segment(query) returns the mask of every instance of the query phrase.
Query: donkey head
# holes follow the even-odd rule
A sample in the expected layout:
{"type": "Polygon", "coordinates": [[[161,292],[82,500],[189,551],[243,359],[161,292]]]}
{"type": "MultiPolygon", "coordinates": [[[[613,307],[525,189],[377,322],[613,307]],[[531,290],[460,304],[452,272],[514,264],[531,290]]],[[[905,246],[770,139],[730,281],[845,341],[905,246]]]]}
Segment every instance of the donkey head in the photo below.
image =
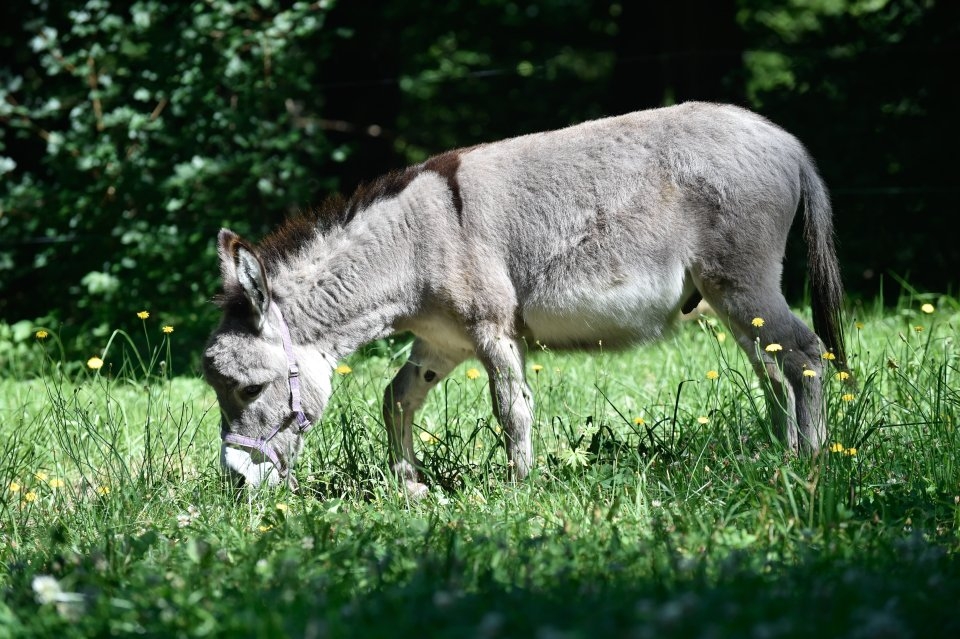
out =
{"type": "Polygon", "coordinates": [[[203,357],[203,375],[216,392],[221,414],[221,464],[235,485],[268,483],[272,485],[286,479],[296,486],[291,470],[302,445],[302,434],[321,413],[330,393],[330,379],[333,367],[319,351],[306,346],[294,346],[289,335],[289,330],[271,291],[267,272],[255,249],[229,230],[220,231],[218,248],[223,288],[219,303],[223,311],[221,322],[209,338],[203,357]]]}

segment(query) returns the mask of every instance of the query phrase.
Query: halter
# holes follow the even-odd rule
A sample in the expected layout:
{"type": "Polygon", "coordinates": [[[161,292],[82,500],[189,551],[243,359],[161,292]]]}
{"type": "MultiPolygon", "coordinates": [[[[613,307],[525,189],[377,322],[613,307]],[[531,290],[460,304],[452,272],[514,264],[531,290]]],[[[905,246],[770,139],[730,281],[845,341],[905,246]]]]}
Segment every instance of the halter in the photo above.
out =
{"type": "Polygon", "coordinates": [[[231,444],[258,451],[270,460],[277,469],[281,476],[285,476],[288,470],[282,462],[275,448],[271,443],[274,437],[295,417],[298,429],[298,434],[302,435],[308,431],[312,425],[303,412],[301,402],[299,371],[293,351],[289,330],[277,303],[273,302],[271,306],[279,323],[282,343],[288,366],[288,381],[290,401],[290,414],[279,423],[265,438],[253,438],[234,433],[229,433],[223,436],[222,441],[226,444],[231,444]]]}

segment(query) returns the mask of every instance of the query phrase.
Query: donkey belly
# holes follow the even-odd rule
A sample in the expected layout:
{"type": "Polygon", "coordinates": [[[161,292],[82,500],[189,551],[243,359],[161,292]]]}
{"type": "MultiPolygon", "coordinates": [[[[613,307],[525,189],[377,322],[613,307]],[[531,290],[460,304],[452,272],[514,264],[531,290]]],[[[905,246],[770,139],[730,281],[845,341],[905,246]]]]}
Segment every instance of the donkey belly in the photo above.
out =
{"type": "Polygon", "coordinates": [[[529,337],[551,348],[615,348],[659,339],[678,316],[684,296],[684,278],[681,270],[669,276],[655,280],[647,278],[637,278],[605,285],[581,284],[559,289],[549,297],[539,295],[523,306],[523,317],[529,337]]]}

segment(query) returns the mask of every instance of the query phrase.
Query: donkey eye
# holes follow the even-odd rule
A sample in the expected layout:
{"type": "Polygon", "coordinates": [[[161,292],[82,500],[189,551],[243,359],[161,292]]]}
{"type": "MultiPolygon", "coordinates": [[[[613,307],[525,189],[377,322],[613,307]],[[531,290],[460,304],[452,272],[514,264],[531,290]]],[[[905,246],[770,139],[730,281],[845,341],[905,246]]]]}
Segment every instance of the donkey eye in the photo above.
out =
{"type": "Polygon", "coordinates": [[[252,399],[258,396],[262,392],[264,385],[249,385],[241,388],[241,393],[244,397],[248,399],[252,399]]]}

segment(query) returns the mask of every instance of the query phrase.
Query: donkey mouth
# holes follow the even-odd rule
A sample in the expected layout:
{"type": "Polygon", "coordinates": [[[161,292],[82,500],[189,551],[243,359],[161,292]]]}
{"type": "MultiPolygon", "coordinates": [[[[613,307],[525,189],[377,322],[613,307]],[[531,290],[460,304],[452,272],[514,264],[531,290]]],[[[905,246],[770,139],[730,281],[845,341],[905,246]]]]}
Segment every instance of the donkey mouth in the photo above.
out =
{"type": "Polygon", "coordinates": [[[253,451],[229,445],[221,445],[221,464],[238,487],[244,485],[255,487],[265,484],[269,486],[274,486],[280,483],[282,479],[280,474],[274,464],[257,451],[253,451]]]}

